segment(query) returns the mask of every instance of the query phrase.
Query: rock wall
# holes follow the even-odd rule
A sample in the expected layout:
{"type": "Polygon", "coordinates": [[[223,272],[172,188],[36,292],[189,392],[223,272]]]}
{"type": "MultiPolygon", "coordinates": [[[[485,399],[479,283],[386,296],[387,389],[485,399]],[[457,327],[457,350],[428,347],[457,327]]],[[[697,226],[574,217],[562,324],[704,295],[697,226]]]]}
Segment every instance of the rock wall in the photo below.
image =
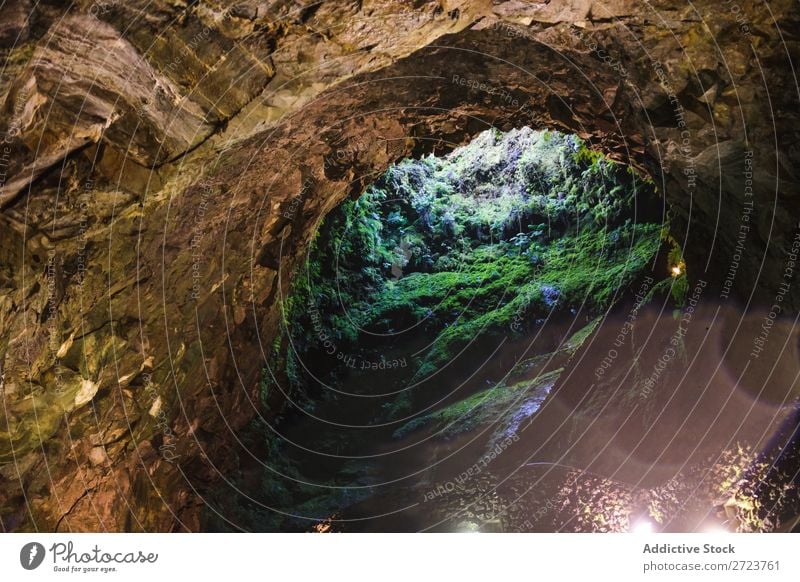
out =
{"type": "MultiPolygon", "coordinates": [[[[791,3],[581,1],[341,1],[147,2],[83,1],[70,8],[17,0],[0,16],[2,143],[0,147],[0,394],[0,515],[5,530],[196,530],[207,486],[236,472],[237,457],[251,454],[236,436],[241,427],[264,410],[257,395],[261,368],[281,319],[278,302],[320,219],[346,197],[355,195],[394,160],[452,148],[488,127],[548,127],[572,132],[649,174],[663,193],[673,235],[684,247],[690,278],[708,280],[720,297],[771,304],[785,279],[787,250],[798,231],[793,199],[797,196],[798,86],[792,63],[798,61],[798,19],[791,3]]],[[[795,283],[782,295],[785,312],[797,311],[800,293],[795,283]]]]}

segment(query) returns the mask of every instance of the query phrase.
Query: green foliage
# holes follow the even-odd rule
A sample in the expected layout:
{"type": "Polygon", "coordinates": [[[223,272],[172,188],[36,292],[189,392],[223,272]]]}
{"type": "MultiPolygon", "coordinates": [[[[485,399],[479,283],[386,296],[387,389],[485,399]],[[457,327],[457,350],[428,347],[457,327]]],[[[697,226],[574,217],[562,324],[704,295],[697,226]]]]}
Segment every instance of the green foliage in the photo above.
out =
{"type": "MultiPolygon", "coordinates": [[[[632,222],[635,195],[653,194],[634,174],[591,149],[575,136],[524,128],[504,133],[489,130],[447,156],[403,161],[390,168],[358,200],[346,202],[326,219],[286,302],[285,332],[298,355],[320,349],[320,335],[330,338],[341,352],[357,351],[364,331],[387,333],[412,321],[437,340],[416,371],[421,377],[433,371],[481,334],[523,333],[552,312],[565,312],[581,308],[598,313],[606,309],[657,252],[660,242],[660,225],[632,222]]],[[[293,382],[300,380],[293,352],[284,345],[276,363],[293,382]]]]}
{"type": "Polygon", "coordinates": [[[677,306],[681,306],[685,305],[687,295],[689,286],[686,274],[683,272],[672,281],[671,292],[672,297],[677,306]]]}
{"type": "Polygon", "coordinates": [[[655,295],[669,294],[677,307],[685,305],[686,299],[689,289],[689,285],[686,270],[686,266],[681,248],[677,241],[664,229],[662,229],[661,238],[665,243],[669,245],[670,249],[667,253],[667,265],[671,272],[670,276],[666,277],[651,287],[643,301],[643,304],[649,303],[655,295]],[[672,270],[675,266],[678,270],[677,273],[672,270]]]}
{"type": "Polygon", "coordinates": [[[601,164],[606,163],[606,159],[602,152],[592,149],[586,146],[585,143],[581,143],[577,150],[573,155],[575,161],[579,164],[584,163],[588,163],[591,167],[596,168],[601,164]]]}
{"type": "Polygon", "coordinates": [[[614,299],[619,289],[625,288],[647,264],[659,247],[659,225],[627,225],[610,231],[585,232],[566,235],[546,248],[536,264],[531,261],[529,253],[506,243],[483,246],[461,265],[461,270],[411,275],[391,284],[389,291],[380,295],[373,304],[373,325],[384,323],[387,327],[398,313],[406,311],[409,316],[426,319],[429,325],[439,321],[440,332],[420,374],[431,373],[461,348],[483,333],[509,332],[509,324],[517,318],[519,331],[530,329],[537,318],[545,316],[550,312],[584,307],[599,313],[614,299]]]}

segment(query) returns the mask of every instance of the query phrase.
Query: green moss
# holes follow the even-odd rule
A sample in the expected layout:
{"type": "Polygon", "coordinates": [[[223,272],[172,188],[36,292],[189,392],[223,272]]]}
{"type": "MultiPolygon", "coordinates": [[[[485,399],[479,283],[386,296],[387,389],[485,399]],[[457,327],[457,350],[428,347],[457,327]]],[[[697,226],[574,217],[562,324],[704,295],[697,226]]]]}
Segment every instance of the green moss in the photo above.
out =
{"type": "Polygon", "coordinates": [[[516,330],[521,332],[532,328],[537,318],[545,317],[550,311],[576,309],[582,306],[594,312],[601,312],[614,300],[617,294],[634,280],[659,249],[659,225],[630,225],[608,232],[589,232],[564,237],[553,244],[543,253],[540,264],[534,265],[526,253],[494,257],[487,247],[464,264],[462,272],[445,272],[410,276],[392,285],[390,292],[380,296],[373,305],[373,324],[389,320],[401,310],[418,317],[426,316],[430,325],[440,320],[442,327],[419,375],[430,373],[452,357],[458,350],[483,333],[515,331],[509,324],[518,320],[516,330]]]}
{"type": "Polygon", "coordinates": [[[539,375],[531,379],[523,380],[511,385],[500,383],[491,388],[484,390],[429,414],[417,418],[405,424],[394,433],[395,438],[401,438],[422,427],[440,432],[440,437],[449,438],[497,422],[501,428],[509,423],[502,421],[514,408],[514,404],[524,400],[545,386],[549,390],[563,371],[563,367],[550,372],[539,375]]]}
{"type": "Polygon", "coordinates": [[[564,348],[568,350],[572,353],[582,346],[583,343],[588,339],[598,326],[602,318],[597,316],[595,319],[572,335],[565,343],[564,348]]]}
{"type": "MultiPolygon", "coordinates": [[[[603,312],[648,264],[660,246],[660,225],[632,222],[635,197],[653,194],[652,188],[637,182],[638,176],[587,147],[578,137],[523,128],[506,133],[488,131],[446,157],[402,161],[391,168],[357,200],[347,202],[327,217],[313,245],[306,265],[296,274],[291,294],[285,304],[284,336],[290,336],[298,357],[321,352],[320,336],[329,337],[340,353],[357,353],[365,339],[364,330],[384,335],[413,324],[421,324],[420,330],[436,340],[417,364],[416,378],[423,378],[435,371],[476,338],[527,333],[549,315],[581,310],[597,314],[603,312]]],[[[272,368],[281,370],[291,384],[303,384],[302,370],[284,342],[273,356],[272,368]]],[[[386,412],[392,416],[410,408],[412,403],[402,401],[386,412]]]]}

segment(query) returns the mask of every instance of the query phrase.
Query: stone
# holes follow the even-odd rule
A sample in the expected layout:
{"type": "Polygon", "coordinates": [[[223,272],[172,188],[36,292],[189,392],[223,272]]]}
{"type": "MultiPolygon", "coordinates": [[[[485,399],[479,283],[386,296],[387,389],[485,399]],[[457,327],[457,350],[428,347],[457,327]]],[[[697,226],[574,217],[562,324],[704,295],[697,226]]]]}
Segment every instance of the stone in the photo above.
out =
{"type": "Polygon", "coordinates": [[[77,408],[91,401],[97,393],[99,388],[99,385],[89,379],[85,379],[81,381],[79,392],[76,393],[74,400],[74,406],[77,408]]]}
{"type": "Polygon", "coordinates": [[[91,449],[89,453],[88,458],[90,462],[94,466],[103,465],[108,462],[108,456],[103,446],[96,446],[91,449]]]}
{"type": "MultiPolygon", "coordinates": [[[[283,296],[320,220],[347,196],[355,196],[376,175],[401,158],[449,150],[491,126],[550,128],[575,132],[609,154],[652,175],[673,215],[671,235],[683,241],[689,277],[723,281],[735,250],[738,220],[732,211],[744,195],[742,145],[752,149],[753,190],[758,216],[744,253],[770,276],[757,277],[758,268],[741,267],[733,285],[736,295],[758,302],[774,298],[788,243],[796,232],[796,208],[798,100],[792,66],[798,59],[796,6],[788,0],[770,2],[770,12],[743,4],[739,18],[712,0],[691,3],[614,1],[490,2],[482,0],[396,2],[326,0],[318,4],[246,1],[234,10],[219,2],[108,2],[103,9],[86,0],[71,8],[17,0],[2,8],[0,48],[9,68],[0,75],[0,246],[0,358],[6,407],[0,428],[0,468],[4,476],[15,454],[25,455],[18,479],[0,481],[0,519],[23,531],[111,530],[162,531],[199,529],[204,492],[237,465],[237,433],[255,416],[263,356],[281,322],[277,298],[283,296]],[[89,464],[115,466],[85,484],[63,443],[70,437],[89,450],[91,402],[102,413],[104,434],[116,435],[103,460],[92,447],[89,464]],[[166,426],[172,432],[170,452],[192,482],[158,451],[166,426]],[[19,482],[36,495],[28,514],[18,511],[19,482]],[[278,216],[302,192],[303,202],[289,220],[278,216]],[[46,480],[34,469],[46,462],[53,474],[46,480]],[[719,144],[725,162],[722,172],[715,163],[719,144]],[[33,10],[36,26],[21,18],[33,10]]],[[[800,308],[797,285],[784,300],[788,311],[800,308]]],[[[284,402],[270,401],[271,414],[278,414],[284,402]]]]}

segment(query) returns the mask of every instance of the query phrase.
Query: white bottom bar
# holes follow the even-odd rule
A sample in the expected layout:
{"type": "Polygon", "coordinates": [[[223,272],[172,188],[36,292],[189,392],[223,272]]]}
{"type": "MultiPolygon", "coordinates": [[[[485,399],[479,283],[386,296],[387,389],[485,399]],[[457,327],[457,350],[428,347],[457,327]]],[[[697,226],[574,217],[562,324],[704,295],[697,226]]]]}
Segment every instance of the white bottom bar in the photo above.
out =
{"type": "Polygon", "coordinates": [[[584,576],[592,580],[798,580],[800,575],[799,538],[788,534],[747,535],[703,534],[617,534],[354,534],[344,535],[280,534],[5,534],[0,537],[0,569],[3,580],[67,580],[88,579],[121,581],[164,580],[216,581],[244,575],[259,580],[316,580],[334,582],[434,580],[451,581],[520,579],[527,580],[576,580],[584,576]]]}

